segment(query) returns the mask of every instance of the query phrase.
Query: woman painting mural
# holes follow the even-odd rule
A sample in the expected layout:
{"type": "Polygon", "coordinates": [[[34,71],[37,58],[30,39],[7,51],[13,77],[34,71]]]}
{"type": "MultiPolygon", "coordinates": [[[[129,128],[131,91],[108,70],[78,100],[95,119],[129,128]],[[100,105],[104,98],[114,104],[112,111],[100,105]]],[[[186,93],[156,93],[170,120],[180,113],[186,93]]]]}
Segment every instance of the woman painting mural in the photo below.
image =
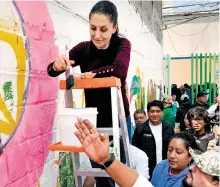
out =
{"type": "MultiPolygon", "coordinates": [[[[79,43],[69,51],[69,57],[65,56],[58,56],[55,61],[48,66],[48,74],[53,77],[55,77],[66,71],[70,66],[74,67],[79,65],[82,73],[81,75],[77,74],[74,75],[75,78],[81,78],[85,79],[105,77],[110,77],[112,76],[120,78],[121,82],[121,89],[127,122],[129,137],[131,140],[131,127],[129,105],[126,93],[126,86],[125,88],[127,74],[130,61],[131,44],[128,40],[118,35],[118,15],[116,6],[112,2],[106,1],[99,1],[93,6],[89,15],[90,35],[92,40],[79,43]]],[[[97,107],[98,111],[97,122],[97,127],[112,127],[112,118],[111,97],[110,88],[105,88],[101,89],[85,89],[85,97],[86,107],[97,107]]]]}
{"type": "MultiPolygon", "coordinates": [[[[91,41],[81,42],[70,50],[69,54],[69,58],[65,56],[60,56],[52,63],[48,67],[48,74],[53,77],[55,77],[66,71],[70,66],[74,67],[79,65],[83,74],[79,75],[75,74],[75,78],[82,78],[87,79],[114,76],[120,78],[122,86],[121,87],[125,111],[128,120],[130,116],[128,100],[126,94],[125,83],[127,75],[130,59],[131,46],[129,41],[126,39],[118,36],[118,15],[116,7],[114,4],[108,1],[100,1],[94,5],[89,15],[90,33],[91,41]]],[[[102,89],[85,89],[85,93],[86,107],[98,107],[97,127],[112,127],[112,121],[111,96],[109,87],[102,89]]],[[[130,136],[130,126],[129,124],[128,129],[130,136]]]]}

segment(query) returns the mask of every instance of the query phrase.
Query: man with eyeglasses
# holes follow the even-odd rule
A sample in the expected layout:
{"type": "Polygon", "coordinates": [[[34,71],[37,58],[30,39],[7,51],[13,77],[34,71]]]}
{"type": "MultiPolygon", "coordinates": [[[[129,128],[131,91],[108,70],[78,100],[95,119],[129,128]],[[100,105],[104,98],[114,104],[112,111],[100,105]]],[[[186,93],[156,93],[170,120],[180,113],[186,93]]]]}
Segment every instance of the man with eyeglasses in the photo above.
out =
{"type": "Polygon", "coordinates": [[[196,140],[198,146],[201,151],[204,152],[207,150],[208,144],[211,139],[212,139],[213,135],[211,132],[210,125],[209,121],[208,114],[207,110],[201,107],[196,107],[191,109],[190,109],[187,115],[187,120],[188,118],[190,128],[186,131],[190,132],[190,134],[192,134],[196,140]]]}
{"type": "Polygon", "coordinates": [[[149,119],[142,125],[138,125],[135,130],[132,141],[132,144],[142,150],[146,153],[149,159],[149,174],[151,178],[154,169],[157,163],[158,163],[162,160],[167,158],[167,152],[169,139],[174,135],[174,131],[171,125],[167,124],[162,121],[163,111],[164,107],[162,102],[157,100],[148,103],[147,107],[148,115],[149,119]]]}

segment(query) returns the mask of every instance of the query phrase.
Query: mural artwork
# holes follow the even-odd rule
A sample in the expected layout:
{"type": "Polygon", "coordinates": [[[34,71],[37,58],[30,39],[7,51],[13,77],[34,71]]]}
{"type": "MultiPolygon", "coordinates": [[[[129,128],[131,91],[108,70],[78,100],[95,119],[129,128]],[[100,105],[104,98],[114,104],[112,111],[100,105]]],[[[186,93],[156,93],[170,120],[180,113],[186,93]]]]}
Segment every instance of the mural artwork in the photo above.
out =
{"type": "Polygon", "coordinates": [[[0,4],[1,9],[0,14],[0,134],[1,138],[0,151],[0,187],[6,187],[10,186],[17,187],[29,187],[41,185],[40,178],[44,169],[44,165],[47,161],[48,153],[47,147],[51,143],[53,134],[52,131],[54,118],[56,110],[56,99],[57,95],[58,79],[48,77],[46,70],[48,63],[52,61],[58,53],[58,49],[54,42],[54,32],[52,23],[50,19],[49,13],[45,2],[39,1],[32,2],[28,1],[1,1],[0,4]]]}
{"type": "Polygon", "coordinates": [[[133,76],[130,89],[130,100],[129,100],[132,105],[134,99],[135,106],[135,110],[142,109],[146,110],[146,106],[148,102],[152,101],[157,98],[156,88],[157,89],[156,83],[155,81],[151,79],[147,81],[147,84],[145,84],[143,71],[142,73],[140,70],[138,66],[136,70],[136,75],[133,76]],[[135,98],[133,97],[136,96],[135,98]],[[146,92],[147,90],[147,94],[146,92]]]}
{"type": "MultiPolygon", "coordinates": [[[[71,154],[61,153],[57,154],[48,151],[48,146],[57,140],[57,130],[54,121],[58,106],[57,102],[59,77],[48,77],[47,72],[48,64],[53,61],[59,54],[58,46],[55,43],[55,36],[54,25],[58,27],[60,23],[56,16],[58,9],[53,8],[48,11],[48,2],[44,1],[0,1],[0,101],[0,187],[70,187],[74,186],[74,178],[71,154]],[[57,159],[63,160],[58,165],[54,165],[57,159]],[[51,16],[54,17],[52,23],[51,16]]],[[[144,75],[147,71],[137,67],[136,72],[132,72],[128,77],[129,82],[127,92],[131,108],[130,110],[131,114],[137,109],[142,109],[146,110],[147,103],[157,97],[155,80],[146,79],[144,75]]],[[[73,92],[74,107],[85,107],[84,91],[78,89],[78,92],[73,92]]],[[[71,21],[74,19],[71,14],[71,21]]],[[[136,68],[137,62],[134,62],[136,68]]],[[[68,50],[67,46],[64,50],[68,50]]]]}
{"type": "Polygon", "coordinates": [[[137,67],[136,71],[136,75],[133,76],[130,89],[130,104],[134,95],[135,96],[136,94],[135,106],[136,111],[137,109],[141,109],[145,108],[146,101],[145,94],[146,96],[145,91],[144,78],[143,73],[141,73],[139,68],[137,67]]]}

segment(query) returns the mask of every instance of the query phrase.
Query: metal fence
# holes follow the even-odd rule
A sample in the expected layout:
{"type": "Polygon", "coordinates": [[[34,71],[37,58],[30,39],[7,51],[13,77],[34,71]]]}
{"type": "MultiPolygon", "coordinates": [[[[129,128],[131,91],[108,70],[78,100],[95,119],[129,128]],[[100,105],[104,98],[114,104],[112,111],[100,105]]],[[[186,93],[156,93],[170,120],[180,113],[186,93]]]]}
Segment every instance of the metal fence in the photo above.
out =
{"type": "MultiPolygon", "coordinates": [[[[211,53],[207,54],[206,52],[205,54],[199,53],[201,54],[195,53],[197,54],[191,54],[191,56],[189,57],[184,57],[185,59],[189,59],[191,64],[191,66],[189,70],[191,73],[191,80],[190,85],[191,83],[192,104],[196,102],[196,96],[199,91],[204,91],[208,93],[210,97],[209,102],[210,106],[214,101],[213,100],[213,95],[214,97],[217,93],[220,85],[220,78],[219,74],[220,70],[220,57],[219,59],[220,53],[211,53]]],[[[171,90],[172,64],[172,60],[175,59],[168,54],[164,57],[164,80],[165,92],[170,95],[171,95],[171,90]]],[[[180,66],[184,66],[183,62],[180,66]]]]}

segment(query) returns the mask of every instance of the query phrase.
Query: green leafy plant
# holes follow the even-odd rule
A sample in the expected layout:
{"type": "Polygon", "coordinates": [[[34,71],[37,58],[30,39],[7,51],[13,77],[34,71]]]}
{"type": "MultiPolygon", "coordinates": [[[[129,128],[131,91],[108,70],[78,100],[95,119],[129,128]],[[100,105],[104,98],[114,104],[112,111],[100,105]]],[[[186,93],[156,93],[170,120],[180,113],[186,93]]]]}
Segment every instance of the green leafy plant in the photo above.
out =
{"type": "Polygon", "coordinates": [[[59,159],[63,158],[61,163],[59,167],[59,176],[58,180],[60,187],[74,187],[74,174],[73,169],[72,154],[70,153],[67,154],[63,152],[60,152],[59,155],[59,159]],[[64,159],[63,157],[64,155],[64,159]]]}
{"type": "Polygon", "coordinates": [[[12,86],[12,82],[10,81],[6,82],[3,84],[3,89],[4,99],[5,101],[9,101],[10,105],[9,103],[10,107],[9,111],[12,112],[12,108],[14,103],[13,98],[14,98],[13,93],[12,86]]]}

